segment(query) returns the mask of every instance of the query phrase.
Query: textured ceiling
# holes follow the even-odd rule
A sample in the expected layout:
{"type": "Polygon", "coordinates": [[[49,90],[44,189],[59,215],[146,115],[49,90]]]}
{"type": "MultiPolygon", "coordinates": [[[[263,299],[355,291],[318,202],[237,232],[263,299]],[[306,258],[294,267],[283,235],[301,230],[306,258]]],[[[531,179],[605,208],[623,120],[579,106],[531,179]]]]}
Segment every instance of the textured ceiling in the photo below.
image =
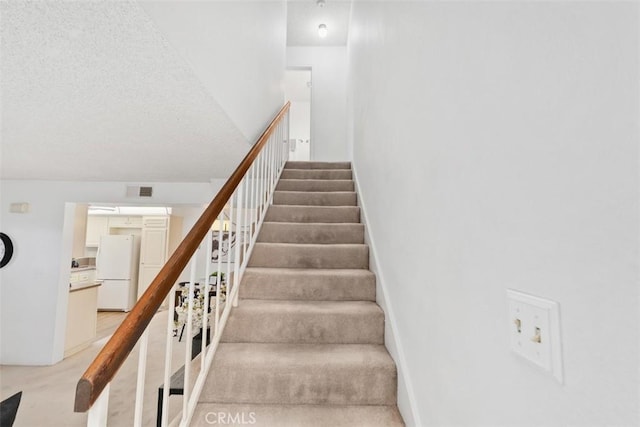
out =
{"type": "Polygon", "coordinates": [[[351,1],[345,0],[327,0],[322,8],[317,5],[315,0],[290,0],[287,4],[287,46],[343,46],[347,44],[351,6],[351,1]],[[327,38],[319,38],[318,29],[319,24],[326,24],[328,32],[327,38]]]}
{"type": "Polygon", "coordinates": [[[39,2],[1,1],[1,18],[0,87],[2,98],[1,179],[18,179],[148,181],[207,181],[212,178],[226,177],[249,149],[249,144],[216,101],[210,96],[187,65],[169,46],[139,6],[133,1],[83,2],[45,1],[39,2]]]}

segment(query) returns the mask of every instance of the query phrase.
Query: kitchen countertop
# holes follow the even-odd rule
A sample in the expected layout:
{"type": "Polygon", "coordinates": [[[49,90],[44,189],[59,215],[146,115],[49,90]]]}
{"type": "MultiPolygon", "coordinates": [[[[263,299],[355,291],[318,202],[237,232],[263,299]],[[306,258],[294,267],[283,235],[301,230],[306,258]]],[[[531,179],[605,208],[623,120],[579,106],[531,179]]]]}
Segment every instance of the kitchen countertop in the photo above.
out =
{"type": "Polygon", "coordinates": [[[103,282],[90,282],[86,283],[81,283],[74,285],[70,284],[69,288],[69,292],[73,292],[87,289],[101,286],[103,282]]]}
{"type": "Polygon", "coordinates": [[[96,268],[96,266],[81,266],[83,267],[71,268],[70,272],[71,270],[72,274],[73,272],[77,272],[91,270],[95,270],[96,268]]]}

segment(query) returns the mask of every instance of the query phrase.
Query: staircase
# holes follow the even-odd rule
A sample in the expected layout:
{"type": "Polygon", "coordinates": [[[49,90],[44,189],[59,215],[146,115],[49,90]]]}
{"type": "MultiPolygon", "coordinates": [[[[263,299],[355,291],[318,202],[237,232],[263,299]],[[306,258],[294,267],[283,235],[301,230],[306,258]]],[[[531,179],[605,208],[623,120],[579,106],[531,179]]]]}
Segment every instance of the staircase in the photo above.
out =
{"type": "Polygon", "coordinates": [[[224,425],[292,426],[404,426],[396,405],[397,376],[395,364],[384,347],[384,313],[375,302],[375,276],[368,269],[368,247],[364,243],[364,232],[349,163],[288,162],[279,181],[240,287],[240,304],[231,313],[192,421],[193,426],[224,425]]]}

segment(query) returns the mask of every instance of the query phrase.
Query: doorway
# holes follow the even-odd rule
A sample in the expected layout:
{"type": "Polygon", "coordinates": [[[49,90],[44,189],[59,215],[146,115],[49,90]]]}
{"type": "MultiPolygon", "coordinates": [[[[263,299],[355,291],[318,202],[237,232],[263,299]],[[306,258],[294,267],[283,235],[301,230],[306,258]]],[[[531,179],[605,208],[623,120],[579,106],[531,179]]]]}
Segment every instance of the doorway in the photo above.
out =
{"type": "Polygon", "coordinates": [[[290,145],[289,160],[296,161],[311,161],[311,93],[312,83],[311,68],[297,68],[285,70],[285,96],[291,103],[290,111],[289,130],[290,145]]]}

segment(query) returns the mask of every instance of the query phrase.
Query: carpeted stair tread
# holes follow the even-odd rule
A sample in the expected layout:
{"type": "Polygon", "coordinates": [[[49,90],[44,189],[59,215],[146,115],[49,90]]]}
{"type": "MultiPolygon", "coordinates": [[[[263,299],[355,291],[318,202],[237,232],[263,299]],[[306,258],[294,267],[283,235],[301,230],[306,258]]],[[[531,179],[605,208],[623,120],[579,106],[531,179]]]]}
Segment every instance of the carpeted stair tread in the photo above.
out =
{"type": "Polygon", "coordinates": [[[243,300],[241,304],[233,310],[227,322],[221,341],[226,342],[297,343],[308,344],[384,344],[384,314],[378,305],[369,301],[311,301],[253,300],[243,300]]]}
{"type": "Polygon", "coordinates": [[[256,241],[270,243],[304,243],[327,244],[353,243],[360,244],[364,244],[364,225],[356,223],[298,223],[276,222],[264,222],[256,241]]]}
{"type": "Polygon", "coordinates": [[[285,165],[285,169],[345,169],[351,169],[351,162],[332,162],[310,161],[287,161],[285,165]]]}
{"type": "Polygon", "coordinates": [[[256,243],[248,263],[248,267],[307,268],[330,269],[368,269],[369,255],[368,246],[363,244],[305,244],[283,243],[256,243]]]}
{"type": "Polygon", "coordinates": [[[375,301],[375,295],[376,289],[375,276],[371,271],[363,269],[298,269],[276,268],[247,268],[244,273],[240,290],[240,298],[255,299],[300,300],[365,301],[375,301]]]}
{"type": "Polygon", "coordinates": [[[359,344],[274,344],[252,343],[220,343],[199,402],[282,404],[376,405],[396,405],[397,374],[394,363],[383,345],[359,344]]]}
{"type": "Polygon", "coordinates": [[[354,184],[352,180],[325,180],[321,179],[317,180],[313,179],[280,179],[276,185],[276,191],[294,191],[317,192],[334,192],[343,191],[354,192],[354,184]]]}
{"type": "Polygon", "coordinates": [[[396,406],[370,405],[280,405],[236,404],[204,403],[197,408],[191,423],[193,427],[211,426],[215,419],[215,424],[235,427],[240,426],[252,425],[258,427],[355,427],[402,427],[404,424],[396,406]]]}
{"type": "Polygon", "coordinates": [[[273,205],[304,205],[327,206],[357,206],[357,201],[356,193],[352,191],[309,192],[304,191],[274,191],[273,205]]]}
{"type": "Polygon", "coordinates": [[[264,221],[269,222],[300,222],[307,223],[311,222],[316,223],[360,223],[360,208],[355,206],[304,206],[282,205],[271,205],[267,211],[264,221]]]}
{"type": "Polygon", "coordinates": [[[349,169],[284,169],[281,175],[281,179],[335,179],[348,180],[352,179],[352,171],[349,169]]]}

